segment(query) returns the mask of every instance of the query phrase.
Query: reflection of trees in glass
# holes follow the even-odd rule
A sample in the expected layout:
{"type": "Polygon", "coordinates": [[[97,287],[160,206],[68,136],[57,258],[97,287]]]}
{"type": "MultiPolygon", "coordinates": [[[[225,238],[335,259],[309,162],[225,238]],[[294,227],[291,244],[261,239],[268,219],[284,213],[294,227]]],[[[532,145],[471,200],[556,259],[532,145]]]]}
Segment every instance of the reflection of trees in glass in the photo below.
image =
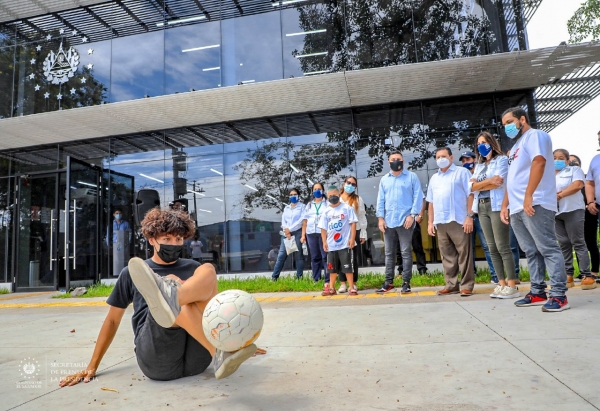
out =
{"type": "Polygon", "coordinates": [[[299,59],[303,72],[352,70],[478,55],[494,52],[488,48],[495,39],[488,17],[469,14],[463,0],[362,0],[345,3],[345,9],[339,1],[329,1],[324,4],[315,4],[297,7],[299,14],[299,27],[305,31],[320,30],[327,27],[327,36],[311,35],[305,36],[304,47],[301,51],[295,50],[292,55],[317,53],[327,51],[326,59],[322,56],[304,57],[299,59]]]}
{"type": "MultiPolygon", "coordinates": [[[[46,79],[43,67],[44,61],[51,50],[57,52],[61,43],[65,52],[71,47],[69,39],[57,37],[55,40],[19,47],[16,81],[15,87],[18,91],[15,96],[15,111],[15,115],[24,114],[30,114],[48,111],[95,105],[107,101],[107,87],[95,78],[92,69],[87,68],[81,60],[78,69],[68,82],[60,85],[53,84],[46,79]],[[46,92],[50,93],[48,99],[43,96],[46,92]],[[62,98],[60,100],[56,97],[61,93],[62,98]],[[37,51],[37,46],[41,46],[41,50],[37,51]],[[34,74],[34,79],[30,78],[30,74],[34,74]],[[39,90],[35,90],[35,86],[39,86],[39,90]],[[75,93],[70,93],[73,88],[75,93]]],[[[8,94],[12,91],[12,87],[7,90],[8,94]]],[[[13,58],[11,49],[11,56],[6,58],[13,58]]],[[[82,54],[82,50],[77,50],[82,54]]]]}
{"type": "Polygon", "coordinates": [[[325,184],[336,178],[338,173],[350,164],[347,160],[348,156],[346,150],[340,150],[341,145],[319,144],[312,145],[296,146],[291,142],[275,142],[262,145],[254,149],[248,149],[246,157],[241,163],[235,166],[234,170],[240,172],[240,181],[256,190],[248,188],[243,198],[244,206],[248,208],[275,209],[282,211],[288,202],[289,190],[293,188],[299,188],[302,192],[302,197],[308,196],[311,191],[313,183],[320,182],[325,184]]]}

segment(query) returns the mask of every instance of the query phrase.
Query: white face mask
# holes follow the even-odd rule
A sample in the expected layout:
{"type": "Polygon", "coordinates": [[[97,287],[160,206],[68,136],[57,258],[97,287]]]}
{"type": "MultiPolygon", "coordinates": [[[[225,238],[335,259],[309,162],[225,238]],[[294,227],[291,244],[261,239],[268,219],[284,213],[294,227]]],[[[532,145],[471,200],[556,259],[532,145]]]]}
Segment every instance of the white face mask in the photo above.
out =
{"type": "Polygon", "coordinates": [[[448,167],[450,164],[450,160],[447,158],[442,157],[442,158],[437,159],[436,162],[439,168],[443,169],[444,168],[448,167]]]}

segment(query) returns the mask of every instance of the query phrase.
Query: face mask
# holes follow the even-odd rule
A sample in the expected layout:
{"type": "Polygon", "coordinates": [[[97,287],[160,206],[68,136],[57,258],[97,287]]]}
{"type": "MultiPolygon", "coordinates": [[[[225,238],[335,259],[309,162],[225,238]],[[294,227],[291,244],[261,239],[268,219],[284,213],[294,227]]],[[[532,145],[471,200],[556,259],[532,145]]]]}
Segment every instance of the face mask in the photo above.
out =
{"type": "Polygon", "coordinates": [[[481,156],[486,157],[492,150],[490,145],[486,143],[484,143],[479,145],[478,146],[478,150],[481,155],[481,156]]]}
{"type": "Polygon", "coordinates": [[[323,196],[323,194],[322,190],[315,190],[313,193],[314,198],[322,198],[323,196]]]}
{"type": "Polygon", "coordinates": [[[512,123],[505,126],[505,132],[508,138],[513,139],[519,135],[520,131],[517,127],[516,124],[517,123],[512,123]]]}
{"type": "Polygon", "coordinates": [[[436,162],[438,166],[438,167],[442,169],[448,167],[450,164],[450,160],[447,158],[442,158],[444,157],[437,159],[436,162]]]}
{"type": "Polygon", "coordinates": [[[184,246],[182,245],[174,245],[160,244],[160,248],[157,253],[160,258],[166,263],[170,263],[174,262],[179,259],[182,253],[184,246]]]}
{"type": "Polygon", "coordinates": [[[579,167],[579,163],[575,161],[571,161],[569,164],[569,166],[574,167],[572,166],[576,166],[579,167]]]}
{"type": "Polygon", "coordinates": [[[298,196],[296,195],[294,195],[289,197],[289,200],[291,204],[296,204],[299,200],[298,196]]]}
{"type": "Polygon", "coordinates": [[[472,170],[474,167],[475,163],[466,163],[462,166],[468,170],[472,170]]]}
{"type": "Polygon", "coordinates": [[[392,171],[398,171],[402,170],[403,166],[403,161],[401,160],[395,160],[389,163],[392,171]]]}
{"type": "Polygon", "coordinates": [[[555,168],[555,170],[559,171],[564,169],[566,166],[566,161],[564,160],[554,160],[555,168]]]}
{"type": "Polygon", "coordinates": [[[121,220],[122,217],[121,214],[115,214],[115,220],[121,220]]]}
{"type": "Polygon", "coordinates": [[[329,202],[333,205],[339,204],[340,198],[339,196],[331,195],[333,196],[329,196],[329,202]]]}
{"type": "Polygon", "coordinates": [[[351,185],[348,184],[344,186],[344,191],[349,194],[350,194],[354,193],[355,189],[355,187],[351,185]]]}

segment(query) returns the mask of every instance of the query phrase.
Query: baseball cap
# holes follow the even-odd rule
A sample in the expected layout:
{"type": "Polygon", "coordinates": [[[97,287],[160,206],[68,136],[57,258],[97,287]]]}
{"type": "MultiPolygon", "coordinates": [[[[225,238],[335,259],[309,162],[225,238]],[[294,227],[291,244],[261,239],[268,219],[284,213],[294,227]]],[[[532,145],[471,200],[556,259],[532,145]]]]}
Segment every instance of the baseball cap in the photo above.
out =
{"type": "Polygon", "coordinates": [[[461,160],[466,157],[470,157],[474,159],[476,158],[476,156],[473,152],[469,151],[466,151],[462,153],[459,159],[459,161],[463,161],[461,160]]]}

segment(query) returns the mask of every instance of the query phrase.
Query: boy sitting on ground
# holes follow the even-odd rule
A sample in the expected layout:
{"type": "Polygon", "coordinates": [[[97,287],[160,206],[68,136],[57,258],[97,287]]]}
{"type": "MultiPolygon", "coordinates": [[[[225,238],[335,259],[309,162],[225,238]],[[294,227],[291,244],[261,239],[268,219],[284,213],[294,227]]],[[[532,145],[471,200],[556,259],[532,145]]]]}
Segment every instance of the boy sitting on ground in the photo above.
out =
{"type": "Polygon", "coordinates": [[[66,377],[59,383],[62,387],[92,380],[103,357],[114,338],[126,309],[133,301],[134,311],[132,319],[136,359],[140,368],[147,377],[154,380],[167,381],[203,373],[212,363],[217,380],[233,374],[241,364],[256,353],[265,354],[253,344],[236,352],[224,352],[211,345],[205,336],[202,327],[203,312],[209,300],[218,293],[216,272],[213,265],[180,258],[184,245],[184,240],[194,235],[195,225],[186,212],[174,210],[165,211],[155,208],[147,213],[142,223],[142,233],[154,248],[154,254],[151,259],[144,261],[138,258],[132,258],[127,267],[123,269],[107,302],[110,308],[97,339],[92,358],[86,370],[66,377]]]}
{"type": "Polygon", "coordinates": [[[330,296],[336,294],[335,283],[337,278],[337,274],[341,272],[347,274],[349,286],[349,295],[357,295],[357,291],[354,285],[353,274],[353,249],[355,245],[356,223],[359,222],[352,206],[340,202],[340,192],[336,185],[328,186],[327,194],[330,205],[322,215],[321,219],[318,226],[321,230],[322,240],[324,249],[327,253],[327,270],[330,275],[330,283],[326,284],[322,293],[323,296],[330,296]]]}

